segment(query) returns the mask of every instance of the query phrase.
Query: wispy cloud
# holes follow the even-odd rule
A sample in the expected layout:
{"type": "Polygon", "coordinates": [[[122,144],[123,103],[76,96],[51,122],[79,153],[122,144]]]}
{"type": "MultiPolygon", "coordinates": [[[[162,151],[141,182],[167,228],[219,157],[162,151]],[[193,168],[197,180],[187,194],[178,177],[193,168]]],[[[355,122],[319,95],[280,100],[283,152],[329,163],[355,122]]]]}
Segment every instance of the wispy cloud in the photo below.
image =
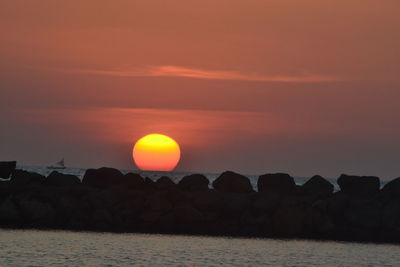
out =
{"type": "Polygon", "coordinates": [[[192,68],[177,66],[153,66],[147,68],[127,70],[109,70],[87,69],[81,69],[72,72],[76,72],[98,75],[104,75],[126,77],[179,77],[199,79],[218,80],[252,81],[267,82],[303,83],[318,82],[331,82],[341,80],[337,77],[324,75],[310,74],[300,75],[296,76],[282,75],[273,76],[250,73],[245,73],[233,71],[215,70],[211,70],[192,68]]]}

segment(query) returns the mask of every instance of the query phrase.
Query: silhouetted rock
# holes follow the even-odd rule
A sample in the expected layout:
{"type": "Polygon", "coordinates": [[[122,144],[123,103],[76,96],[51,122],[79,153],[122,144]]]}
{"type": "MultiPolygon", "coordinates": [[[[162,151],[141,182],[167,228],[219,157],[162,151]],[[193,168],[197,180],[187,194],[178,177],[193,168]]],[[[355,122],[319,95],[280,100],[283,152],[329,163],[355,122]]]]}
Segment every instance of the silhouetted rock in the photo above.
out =
{"type": "Polygon", "coordinates": [[[204,217],[202,213],[198,210],[191,206],[186,203],[182,203],[182,204],[174,208],[172,211],[173,214],[176,222],[185,224],[188,223],[198,223],[203,221],[204,217]]]}
{"type": "Polygon", "coordinates": [[[343,174],[338,178],[337,182],[340,187],[341,191],[345,193],[350,195],[361,196],[373,196],[379,192],[380,185],[380,181],[378,177],[370,176],[350,176],[343,174]]]}
{"type": "Polygon", "coordinates": [[[0,181],[0,202],[6,198],[10,195],[10,182],[8,181],[0,181]]]}
{"type": "Polygon", "coordinates": [[[258,193],[256,196],[254,201],[252,205],[253,205],[253,209],[258,212],[264,214],[271,214],[276,211],[276,210],[280,205],[283,199],[282,195],[274,193],[261,193],[263,194],[258,193]]]}
{"type": "Polygon", "coordinates": [[[37,185],[43,184],[45,181],[45,177],[39,174],[32,172],[25,171],[21,170],[15,170],[12,175],[10,182],[10,184],[14,186],[18,186],[37,185]]]}
{"type": "Polygon", "coordinates": [[[163,215],[163,213],[162,212],[152,211],[146,211],[142,213],[139,218],[141,218],[139,219],[145,223],[155,223],[160,220],[163,215]]]}
{"type": "Polygon", "coordinates": [[[156,193],[149,196],[149,198],[147,200],[146,205],[145,203],[146,208],[152,211],[164,213],[168,212],[172,207],[172,205],[168,200],[165,194],[160,193],[156,193]]]}
{"type": "Polygon", "coordinates": [[[223,173],[212,183],[212,184],[214,188],[218,191],[236,193],[249,193],[254,192],[251,185],[250,181],[247,177],[240,174],[235,173],[231,171],[227,171],[223,173]]]}
{"type": "Polygon", "coordinates": [[[144,181],[143,187],[140,189],[147,190],[153,190],[157,188],[156,185],[156,183],[151,179],[147,177],[146,177],[144,181]]]}
{"type": "Polygon", "coordinates": [[[327,209],[328,211],[332,216],[334,218],[339,221],[342,221],[343,217],[349,206],[350,201],[351,201],[350,197],[342,192],[336,192],[331,197],[326,200],[327,209]]]}
{"type": "Polygon", "coordinates": [[[112,168],[102,167],[104,168],[94,169],[88,169],[85,174],[82,181],[83,184],[86,185],[97,187],[107,187],[117,185],[123,183],[124,177],[124,176],[119,170],[112,168]]]}
{"type": "Polygon", "coordinates": [[[9,178],[12,173],[16,168],[16,161],[0,161],[0,178],[5,178],[5,179],[9,178]]]}
{"type": "Polygon", "coordinates": [[[146,206],[147,198],[147,192],[141,191],[127,191],[129,192],[125,193],[121,200],[114,204],[112,208],[116,212],[120,215],[125,217],[125,219],[130,220],[134,220],[134,218],[138,216],[141,212],[147,208],[146,206]]]}
{"type": "Polygon", "coordinates": [[[191,192],[196,191],[204,191],[208,190],[209,181],[204,175],[198,174],[191,174],[193,175],[186,176],[181,179],[178,184],[179,188],[185,191],[191,192]]]}
{"type": "Polygon", "coordinates": [[[80,185],[81,183],[80,179],[76,176],[75,175],[63,174],[56,171],[54,171],[50,173],[50,175],[46,178],[45,183],[45,185],[58,186],[73,186],[80,185]]]}
{"type": "Polygon", "coordinates": [[[346,220],[348,224],[354,227],[367,229],[372,230],[377,230],[380,226],[382,214],[382,208],[380,204],[376,202],[362,199],[351,199],[344,215],[346,220]]]}
{"type": "Polygon", "coordinates": [[[169,189],[175,187],[176,187],[176,185],[170,178],[166,176],[161,176],[156,182],[156,187],[159,189],[169,189]]]}
{"type": "Polygon", "coordinates": [[[135,188],[139,188],[139,187],[143,186],[144,182],[144,181],[143,177],[138,174],[134,173],[128,173],[124,175],[123,181],[123,185],[125,185],[129,187],[135,188]]]}
{"type": "Polygon", "coordinates": [[[318,175],[317,175],[315,176],[314,176],[310,179],[304,184],[301,187],[304,193],[307,194],[320,195],[324,196],[329,195],[333,193],[334,187],[331,183],[322,177],[318,175]]]}
{"type": "Polygon", "coordinates": [[[269,174],[261,175],[258,179],[257,185],[258,189],[258,192],[270,192],[286,194],[291,193],[294,189],[295,188],[295,184],[294,180],[290,175],[283,173],[277,173],[273,174],[269,174]]]}
{"type": "Polygon", "coordinates": [[[27,223],[36,226],[51,226],[56,218],[56,213],[54,209],[51,204],[42,202],[35,199],[23,198],[18,203],[24,217],[27,223]]]}
{"type": "Polygon", "coordinates": [[[110,228],[110,225],[112,225],[113,219],[113,218],[109,211],[105,209],[97,209],[93,211],[92,215],[92,219],[91,219],[94,225],[92,226],[97,230],[104,231],[110,228]]]}
{"type": "Polygon", "coordinates": [[[166,194],[163,192],[157,192],[148,196],[145,203],[144,204],[144,208],[139,218],[142,222],[149,223],[154,223],[158,221],[174,207],[172,205],[167,198],[166,194]]]}
{"type": "Polygon", "coordinates": [[[243,213],[243,214],[240,219],[240,233],[247,236],[247,235],[254,236],[263,236],[271,234],[272,230],[272,219],[270,215],[268,214],[255,212],[254,210],[248,210],[243,213]]]}
{"type": "Polygon", "coordinates": [[[400,233],[400,200],[396,198],[396,200],[388,202],[384,206],[382,210],[382,218],[381,220],[383,228],[393,233],[396,231],[396,232],[400,233]]]}
{"type": "Polygon", "coordinates": [[[211,189],[212,190],[192,192],[192,199],[195,206],[195,207],[201,211],[213,212],[217,212],[221,211],[224,207],[224,200],[222,194],[215,190],[211,189]]]}
{"type": "Polygon", "coordinates": [[[269,174],[260,176],[258,183],[259,192],[254,192],[247,177],[231,172],[225,172],[213,182],[214,189],[208,189],[208,179],[200,174],[186,176],[177,185],[169,177],[161,177],[157,182],[134,173],[123,175],[117,170],[109,168],[103,168],[96,170],[88,170],[85,175],[85,185],[80,186],[78,177],[54,172],[46,178],[38,174],[19,170],[15,170],[10,181],[0,182],[0,227],[31,228],[44,228],[103,231],[194,234],[269,237],[305,238],[363,241],[387,241],[400,243],[400,177],[388,183],[379,192],[379,178],[373,177],[341,176],[338,181],[342,190],[333,194],[333,185],[319,176],[314,176],[302,186],[295,185],[292,177],[286,174],[269,174]]]}
{"type": "Polygon", "coordinates": [[[177,185],[174,186],[165,190],[163,190],[165,193],[166,198],[174,205],[179,205],[177,204],[188,202],[190,198],[190,194],[189,196],[188,192],[185,192],[179,189],[177,185]]]}
{"type": "Polygon", "coordinates": [[[306,210],[306,214],[304,224],[304,232],[309,234],[314,237],[322,237],[326,238],[333,234],[335,229],[335,225],[332,218],[328,215],[327,202],[324,200],[318,200],[310,207],[306,210]]]}
{"type": "Polygon", "coordinates": [[[273,230],[275,235],[286,237],[300,237],[304,234],[303,229],[305,227],[305,223],[307,212],[305,207],[299,204],[291,199],[287,199],[289,200],[284,201],[274,214],[273,217],[273,230]]]}
{"type": "Polygon", "coordinates": [[[384,185],[381,191],[381,194],[386,197],[395,198],[400,198],[400,177],[395,179],[394,179],[384,185]]]}
{"type": "Polygon", "coordinates": [[[72,196],[67,194],[63,194],[58,197],[57,201],[54,201],[54,208],[57,214],[58,222],[59,224],[68,229],[78,229],[76,230],[82,229],[88,220],[90,209],[86,204],[82,203],[80,198],[76,198],[72,196]]]}
{"type": "Polygon", "coordinates": [[[231,217],[231,216],[235,217],[238,216],[247,209],[251,206],[251,200],[249,194],[233,193],[225,192],[221,194],[223,202],[222,204],[223,206],[222,212],[227,215],[231,217]]]}
{"type": "Polygon", "coordinates": [[[20,224],[22,218],[19,210],[17,206],[12,200],[9,196],[4,202],[0,203],[0,224],[5,225],[10,225],[15,226],[20,224]]]}

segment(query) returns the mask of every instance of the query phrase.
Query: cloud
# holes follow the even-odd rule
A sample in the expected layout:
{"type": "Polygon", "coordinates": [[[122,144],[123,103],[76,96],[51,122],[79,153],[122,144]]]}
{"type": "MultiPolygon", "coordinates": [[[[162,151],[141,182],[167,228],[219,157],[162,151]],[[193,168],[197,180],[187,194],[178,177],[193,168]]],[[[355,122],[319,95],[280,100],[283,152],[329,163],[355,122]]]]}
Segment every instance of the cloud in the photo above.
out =
{"type": "Polygon", "coordinates": [[[176,66],[153,66],[147,68],[128,70],[108,70],[86,69],[81,69],[74,72],[98,75],[104,75],[126,77],[179,77],[199,79],[218,80],[248,81],[269,82],[299,83],[326,82],[332,82],[342,80],[337,77],[324,75],[308,74],[296,76],[287,76],[283,75],[273,76],[254,74],[243,73],[234,71],[214,70],[209,70],[176,66]]]}

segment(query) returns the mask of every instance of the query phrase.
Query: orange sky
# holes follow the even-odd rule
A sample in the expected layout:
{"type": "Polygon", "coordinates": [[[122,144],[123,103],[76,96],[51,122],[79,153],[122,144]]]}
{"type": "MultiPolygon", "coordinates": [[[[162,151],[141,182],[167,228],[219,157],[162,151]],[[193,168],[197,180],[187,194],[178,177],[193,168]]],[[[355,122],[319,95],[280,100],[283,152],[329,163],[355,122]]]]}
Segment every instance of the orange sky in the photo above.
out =
{"type": "Polygon", "coordinates": [[[400,111],[400,79],[398,74],[400,69],[400,2],[396,0],[332,1],[306,0],[250,0],[244,1],[210,0],[199,1],[157,0],[127,1],[70,0],[12,1],[0,0],[0,111],[1,139],[0,160],[14,158],[25,164],[47,165],[63,156],[73,166],[88,167],[106,165],[132,169],[131,150],[134,140],[150,132],[160,132],[171,136],[181,144],[182,158],[177,170],[218,171],[230,169],[246,173],[285,171],[299,176],[317,173],[328,176],[335,176],[342,172],[379,175],[392,178],[400,173],[397,160],[400,150],[398,115],[400,111]]]}

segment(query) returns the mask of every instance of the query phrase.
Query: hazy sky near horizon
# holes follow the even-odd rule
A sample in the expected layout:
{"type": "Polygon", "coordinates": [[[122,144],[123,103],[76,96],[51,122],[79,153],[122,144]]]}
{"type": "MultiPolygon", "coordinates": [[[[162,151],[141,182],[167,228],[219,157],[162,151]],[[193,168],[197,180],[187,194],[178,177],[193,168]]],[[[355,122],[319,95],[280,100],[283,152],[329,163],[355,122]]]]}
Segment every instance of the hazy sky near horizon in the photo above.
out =
{"type": "Polygon", "coordinates": [[[384,178],[400,177],[400,77],[400,2],[396,0],[339,0],[331,1],[309,0],[248,0],[244,1],[212,0],[195,1],[191,0],[64,0],[10,1],[0,0],[0,152],[0,160],[15,159],[26,165],[46,165],[65,157],[68,165],[79,167],[113,166],[126,169],[134,168],[131,152],[134,141],[146,134],[156,132],[171,136],[181,145],[182,159],[176,170],[218,172],[228,169],[249,174],[283,171],[296,176],[306,176],[318,173],[332,178],[342,173],[379,175],[384,178]]]}

